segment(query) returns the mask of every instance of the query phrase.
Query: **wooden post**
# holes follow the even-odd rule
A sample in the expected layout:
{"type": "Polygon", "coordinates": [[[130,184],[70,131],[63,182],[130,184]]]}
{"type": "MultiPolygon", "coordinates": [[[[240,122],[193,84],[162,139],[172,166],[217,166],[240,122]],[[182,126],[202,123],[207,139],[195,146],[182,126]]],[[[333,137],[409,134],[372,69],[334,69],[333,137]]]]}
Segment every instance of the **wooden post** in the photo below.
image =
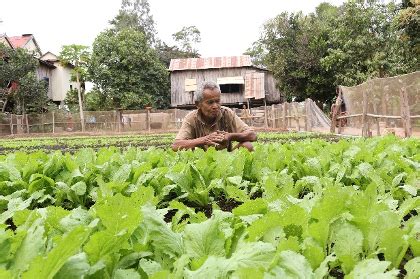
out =
{"type": "Polygon", "coordinates": [[[121,132],[121,110],[117,109],[116,113],[117,119],[117,131],[120,132],[121,132]]]}
{"type": "Polygon", "coordinates": [[[363,107],[362,116],[362,136],[364,137],[368,137],[368,131],[367,114],[368,105],[367,96],[367,92],[365,91],[363,91],[363,96],[362,109],[363,107]]]}
{"type": "Polygon", "coordinates": [[[409,109],[408,98],[405,87],[402,87],[400,91],[400,100],[401,114],[401,118],[404,129],[404,133],[405,137],[410,137],[412,133],[411,122],[410,113],[409,109]]]}
{"type": "Polygon", "coordinates": [[[288,108],[287,113],[288,111],[288,115],[289,117],[287,119],[288,123],[288,127],[290,127],[291,129],[292,123],[292,103],[287,103],[288,108]]]}
{"type": "Polygon", "coordinates": [[[147,107],[146,110],[147,108],[147,112],[146,119],[148,132],[152,131],[151,130],[151,121],[150,112],[151,108],[147,107]]]}
{"type": "Polygon", "coordinates": [[[308,99],[306,99],[305,104],[306,123],[306,131],[312,132],[312,116],[311,105],[311,101],[308,97],[308,99]]]}
{"type": "MultiPolygon", "coordinates": [[[[338,134],[341,134],[342,130],[342,124],[343,120],[342,119],[338,119],[338,134]]],[[[341,109],[341,105],[340,105],[337,110],[337,113],[338,117],[343,116],[342,113],[341,109]]]]}
{"type": "MultiPolygon", "coordinates": [[[[379,118],[376,117],[375,120],[376,120],[376,124],[377,136],[380,136],[380,129],[379,122],[379,118]]],[[[375,102],[373,105],[374,114],[379,114],[377,113],[378,109],[377,111],[377,106],[375,102]]]]}
{"type": "Polygon", "coordinates": [[[254,119],[252,114],[251,105],[252,105],[251,103],[251,99],[248,98],[247,101],[248,111],[250,116],[249,120],[249,124],[247,125],[253,126],[254,124],[254,119]]]}
{"type": "Polygon", "coordinates": [[[15,134],[14,133],[13,128],[13,114],[11,114],[10,117],[10,125],[11,135],[15,134]]]}
{"type": "Polygon", "coordinates": [[[272,123],[271,122],[273,130],[275,127],[276,129],[276,122],[275,124],[276,119],[275,114],[275,108],[273,103],[271,107],[272,123]]]}
{"type": "Polygon", "coordinates": [[[264,97],[264,123],[266,130],[268,127],[268,119],[267,110],[266,101],[264,97]]]}
{"type": "Polygon", "coordinates": [[[304,110],[305,116],[305,120],[304,118],[305,123],[304,130],[307,131],[308,131],[308,99],[309,98],[305,99],[304,110]]]}
{"type": "Polygon", "coordinates": [[[335,104],[332,105],[331,110],[331,124],[330,131],[331,133],[335,133],[335,128],[337,124],[337,120],[338,108],[342,107],[341,106],[342,100],[342,95],[341,88],[338,86],[336,89],[337,98],[335,104]]]}
{"type": "Polygon", "coordinates": [[[42,132],[43,133],[45,133],[45,120],[44,113],[42,113],[41,116],[42,132]]]}
{"type": "Polygon", "coordinates": [[[52,133],[55,133],[55,113],[56,112],[52,111],[52,133]]]}
{"type": "Polygon", "coordinates": [[[298,106],[296,102],[294,103],[295,113],[295,119],[297,123],[297,128],[299,132],[300,130],[299,115],[298,106]]]}
{"type": "Polygon", "coordinates": [[[287,102],[284,102],[283,105],[283,127],[286,131],[287,129],[287,117],[286,119],[287,113],[287,102]]]}
{"type": "Polygon", "coordinates": [[[24,114],[25,118],[26,130],[29,135],[29,127],[28,118],[28,114],[24,114]]]}

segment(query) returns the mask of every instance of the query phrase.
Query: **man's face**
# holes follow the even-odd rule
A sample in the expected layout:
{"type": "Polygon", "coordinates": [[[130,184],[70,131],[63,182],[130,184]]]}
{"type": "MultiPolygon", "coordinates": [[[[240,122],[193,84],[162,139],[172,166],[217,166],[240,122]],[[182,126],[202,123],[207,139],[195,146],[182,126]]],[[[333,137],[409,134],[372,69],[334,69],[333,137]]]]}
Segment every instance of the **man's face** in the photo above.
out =
{"type": "Polygon", "coordinates": [[[221,107],[220,102],[221,94],[217,90],[205,89],[203,93],[203,99],[197,106],[200,110],[204,117],[210,119],[215,119],[218,115],[220,113],[220,109],[221,107]]]}

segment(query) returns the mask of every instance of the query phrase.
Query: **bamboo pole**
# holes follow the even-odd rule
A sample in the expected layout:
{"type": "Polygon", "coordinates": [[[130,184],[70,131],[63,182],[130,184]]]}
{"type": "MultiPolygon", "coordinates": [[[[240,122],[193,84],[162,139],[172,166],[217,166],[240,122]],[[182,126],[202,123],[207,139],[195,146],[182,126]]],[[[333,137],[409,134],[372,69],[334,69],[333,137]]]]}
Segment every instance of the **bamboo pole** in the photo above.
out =
{"type": "Polygon", "coordinates": [[[52,111],[52,133],[55,133],[55,113],[56,112],[52,111]]]}

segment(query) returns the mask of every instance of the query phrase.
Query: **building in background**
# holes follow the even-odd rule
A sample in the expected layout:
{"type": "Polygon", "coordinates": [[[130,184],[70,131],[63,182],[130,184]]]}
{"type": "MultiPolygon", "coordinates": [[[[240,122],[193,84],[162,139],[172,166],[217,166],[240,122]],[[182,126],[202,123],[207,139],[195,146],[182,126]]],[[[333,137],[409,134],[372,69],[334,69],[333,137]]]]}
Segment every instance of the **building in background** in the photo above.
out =
{"type": "Polygon", "coordinates": [[[172,59],[170,63],[169,70],[171,74],[171,106],[179,108],[188,108],[195,107],[195,93],[201,82],[208,81],[213,81],[218,83],[221,89],[221,101],[224,106],[241,107],[250,102],[252,106],[259,106],[265,104],[274,104],[282,102],[282,96],[276,87],[275,80],[271,72],[263,68],[252,65],[250,56],[245,55],[243,56],[217,57],[201,58],[172,59]]]}
{"type": "Polygon", "coordinates": [[[57,55],[50,52],[43,54],[35,38],[32,34],[24,34],[21,36],[15,36],[9,37],[5,35],[0,35],[0,42],[14,49],[23,48],[34,55],[38,59],[39,63],[37,70],[37,76],[39,80],[43,80],[48,83],[48,97],[58,105],[62,105],[67,93],[71,89],[76,89],[76,83],[71,82],[71,75],[72,65],[61,65],[57,55]]]}

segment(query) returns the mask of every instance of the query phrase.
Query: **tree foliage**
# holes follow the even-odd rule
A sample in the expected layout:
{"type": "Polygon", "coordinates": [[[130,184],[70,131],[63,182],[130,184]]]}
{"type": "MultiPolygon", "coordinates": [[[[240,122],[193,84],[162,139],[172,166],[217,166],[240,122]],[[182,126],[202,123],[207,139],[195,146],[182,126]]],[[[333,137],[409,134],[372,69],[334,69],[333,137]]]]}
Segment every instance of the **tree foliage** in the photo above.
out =
{"type": "Polygon", "coordinates": [[[122,3],[118,15],[112,20],[110,22],[115,30],[121,30],[129,28],[134,29],[144,34],[148,42],[152,45],[157,41],[155,36],[156,32],[155,23],[151,14],[150,13],[150,5],[148,0],[122,0],[122,3]]]}
{"type": "Polygon", "coordinates": [[[395,20],[397,27],[401,34],[401,40],[408,42],[409,44],[417,55],[420,55],[420,2],[415,0],[403,0],[401,5],[401,9],[398,14],[395,20]]]}
{"type": "MultiPolygon", "coordinates": [[[[335,86],[340,85],[353,86],[375,77],[384,77],[407,73],[416,70],[418,58],[412,45],[412,40],[403,40],[402,31],[395,22],[401,14],[397,5],[393,2],[385,3],[373,0],[371,1],[349,1],[337,7],[327,3],[323,3],[318,6],[315,13],[305,15],[300,12],[296,13],[283,13],[265,23],[260,39],[246,52],[252,56],[254,63],[264,66],[273,72],[278,82],[278,88],[290,99],[294,98],[301,100],[307,97],[329,103],[335,95],[335,86]]],[[[405,31],[412,30],[407,23],[405,31]]]]}
{"type": "Polygon", "coordinates": [[[34,112],[41,112],[47,108],[48,104],[47,89],[48,91],[48,85],[44,80],[39,81],[36,76],[36,69],[40,62],[31,54],[26,50],[21,48],[15,49],[9,48],[0,43],[0,96],[3,102],[2,105],[2,110],[20,114],[34,112]],[[18,86],[13,87],[10,85],[13,83],[18,86]]]}
{"type": "Polygon", "coordinates": [[[200,43],[201,41],[201,34],[197,27],[195,26],[188,26],[184,27],[179,31],[173,34],[172,35],[173,39],[177,42],[178,46],[179,49],[185,52],[190,53],[193,55],[197,55],[198,54],[198,50],[194,48],[194,44],[200,43]]]}
{"type": "Polygon", "coordinates": [[[196,26],[187,26],[189,27],[184,27],[179,31],[171,35],[177,44],[171,46],[162,41],[158,41],[156,48],[160,59],[165,66],[169,67],[171,59],[188,58],[195,58],[200,57],[199,51],[195,48],[195,44],[201,42],[201,34],[196,26]]]}
{"type": "Polygon", "coordinates": [[[103,108],[110,109],[120,108],[123,109],[137,109],[142,108],[147,105],[151,105],[155,107],[165,107],[169,105],[169,83],[168,74],[165,68],[161,62],[155,50],[150,46],[144,33],[132,28],[121,29],[123,30],[110,29],[100,33],[94,41],[90,65],[88,70],[91,81],[97,85],[101,93],[100,97],[104,106],[103,108]]]}

